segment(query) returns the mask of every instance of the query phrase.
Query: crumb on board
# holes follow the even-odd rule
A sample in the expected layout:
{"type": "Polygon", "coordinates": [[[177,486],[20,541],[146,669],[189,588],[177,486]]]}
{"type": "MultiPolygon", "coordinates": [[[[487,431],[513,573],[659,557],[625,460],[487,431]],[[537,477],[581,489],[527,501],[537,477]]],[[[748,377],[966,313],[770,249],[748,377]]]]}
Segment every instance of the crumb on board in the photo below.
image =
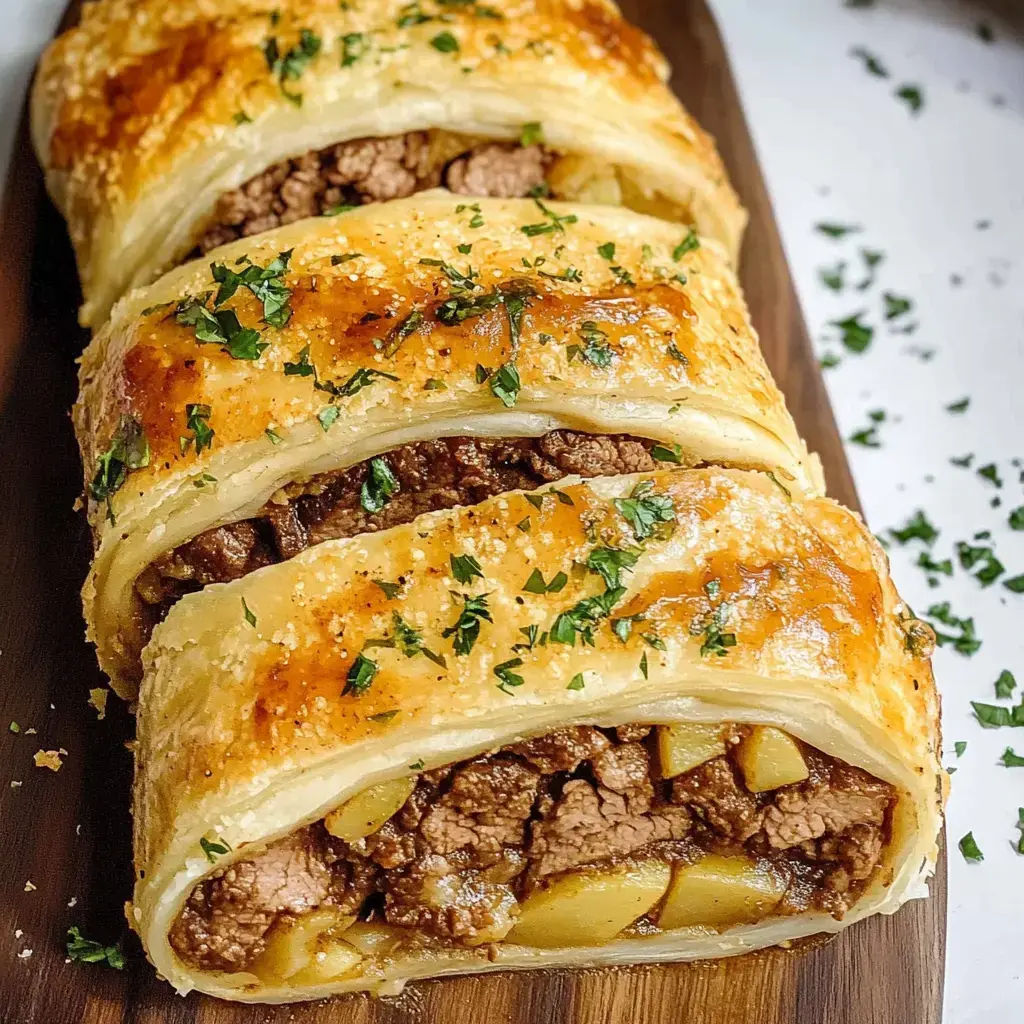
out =
{"type": "Polygon", "coordinates": [[[10,780],[10,788],[18,788],[22,786],[22,781],[18,780],[10,780]]]}
{"type": "Polygon", "coordinates": [[[24,887],[24,891],[28,892],[37,891],[37,886],[30,880],[26,880],[24,887]]]}
{"type": "Polygon", "coordinates": [[[103,687],[89,689],[89,695],[88,702],[97,712],[97,717],[99,721],[105,719],[107,700],[109,691],[103,687]]]}
{"type": "Polygon", "coordinates": [[[36,767],[41,768],[47,768],[55,772],[59,771],[63,763],[62,756],[66,756],[68,752],[63,747],[56,750],[39,750],[33,756],[36,767]]]}
{"type": "Polygon", "coordinates": [[[33,954],[33,950],[26,947],[20,951],[17,955],[19,959],[26,959],[30,958],[33,954]]]}

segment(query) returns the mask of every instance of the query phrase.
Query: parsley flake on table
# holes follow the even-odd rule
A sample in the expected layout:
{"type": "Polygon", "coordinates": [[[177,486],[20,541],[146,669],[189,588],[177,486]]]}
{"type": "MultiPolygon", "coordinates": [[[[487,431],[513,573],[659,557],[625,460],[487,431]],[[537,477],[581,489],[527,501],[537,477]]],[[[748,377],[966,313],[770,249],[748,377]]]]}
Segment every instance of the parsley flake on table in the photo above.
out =
{"type": "Polygon", "coordinates": [[[970,404],[970,397],[967,396],[945,406],[946,411],[952,413],[957,414],[965,412],[968,408],[970,404]]]}
{"type": "Polygon", "coordinates": [[[863,46],[856,46],[850,49],[850,56],[862,61],[865,70],[876,77],[889,78],[889,72],[882,64],[878,58],[863,46]]]}
{"type": "Polygon", "coordinates": [[[917,115],[924,106],[924,97],[922,89],[917,85],[908,83],[901,86],[895,91],[894,95],[905,103],[913,115],[917,115]]]}
{"type": "Polygon", "coordinates": [[[1000,760],[1003,766],[1008,767],[1024,767],[1024,756],[1020,756],[1016,754],[1012,747],[1007,747],[1004,752],[1000,760]]]}
{"type": "Polygon", "coordinates": [[[1024,727],[1024,702],[1008,708],[1004,706],[971,701],[972,708],[979,723],[986,728],[1017,727],[1024,727]]]}
{"type": "Polygon", "coordinates": [[[841,239],[849,234],[859,232],[863,229],[858,225],[848,225],[831,222],[820,222],[815,225],[815,230],[822,234],[834,239],[841,239]]]}
{"type": "Polygon", "coordinates": [[[1016,681],[1014,675],[1008,670],[1004,669],[1001,672],[994,685],[997,698],[1009,698],[1016,687],[1016,681]]]}
{"type": "Polygon", "coordinates": [[[930,547],[939,536],[939,531],[935,529],[922,510],[917,510],[904,526],[899,528],[890,528],[887,533],[900,544],[904,544],[912,540],[921,540],[930,547]]]}
{"type": "Polygon", "coordinates": [[[884,310],[884,318],[888,321],[899,318],[912,310],[913,306],[913,302],[908,298],[888,291],[883,294],[884,310]]]}
{"type": "Polygon", "coordinates": [[[957,758],[960,758],[966,750],[968,745],[966,741],[956,741],[954,744],[954,750],[957,758]]]}
{"type": "Polygon", "coordinates": [[[844,346],[849,350],[859,354],[864,352],[870,345],[873,338],[874,330],[872,326],[862,323],[860,319],[866,311],[862,310],[843,319],[830,321],[830,325],[839,329],[842,333],[841,339],[844,346]]]}
{"type": "Polygon", "coordinates": [[[832,267],[819,267],[818,272],[819,278],[823,285],[834,291],[841,291],[844,286],[844,276],[847,265],[846,261],[840,261],[832,267]]]}
{"type": "Polygon", "coordinates": [[[861,248],[859,251],[865,266],[866,271],[866,275],[857,285],[857,290],[862,291],[866,290],[874,283],[877,267],[884,261],[885,255],[882,251],[861,248]]]}
{"type": "Polygon", "coordinates": [[[973,836],[973,832],[969,832],[959,840],[958,846],[965,860],[969,862],[980,862],[984,860],[984,856],[977,844],[973,836]]]}
{"type": "Polygon", "coordinates": [[[67,932],[66,952],[69,959],[74,962],[85,963],[104,963],[120,971],[125,965],[125,960],[119,945],[104,946],[100,943],[84,938],[77,926],[71,926],[67,932]]]}
{"type": "Polygon", "coordinates": [[[959,630],[959,635],[941,632],[932,622],[937,644],[941,647],[950,644],[956,652],[968,657],[972,656],[980,649],[982,642],[976,635],[973,617],[961,618],[953,614],[950,609],[950,603],[946,601],[929,607],[926,613],[927,617],[953,629],[959,630]]]}
{"type": "Polygon", "coordinates": [[[1014,593],[1024,593],[1024,574],[1019,575],[1006,579],[1002,583],[1003,587],[1014,593]]]}
{"type": "Polygon", "coordinates": [[[1003,481],[999,474],[998,469],[995,463],[990,463],[975,470],[977,475],[991,483],[998,488],[1003,487],[1003,481]]]}

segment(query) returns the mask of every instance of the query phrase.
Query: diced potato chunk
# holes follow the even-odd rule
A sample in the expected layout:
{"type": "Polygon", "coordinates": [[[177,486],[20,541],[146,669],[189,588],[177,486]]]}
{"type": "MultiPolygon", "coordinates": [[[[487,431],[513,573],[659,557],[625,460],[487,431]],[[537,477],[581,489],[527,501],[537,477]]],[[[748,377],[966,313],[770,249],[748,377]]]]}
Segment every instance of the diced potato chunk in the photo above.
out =
{"type": "MultiPolygon", "coordinates": [[[[266,947],[254,968],[254,973],[261,977],[270,976],[285,981],[313,965],[316,953],[341,942],[340,936],[355,920],[354,915],[345,915],[333,908],[325,907],[276,924],[268,934],[266,947]]],[[[355,950],[349,947],[358,959],[359,955],[355,950]]]]}
{"type": "Polygon", "coordinates": [[[658,726],[658,747],[662,778],[672,778],[726,752],[722,725],[716,724],[691,723],[658,726]]]}
{"type": "Polygon", "coordinates": [[[775,875],[743,857],[728,857],[708,854],[696,864],[678,864],[657,924],[663,929],[692,926],[720,927],[733,924],[755,922],[768,914],[784,895],[785,886],[775,875]]]}
{"type": "Polygon", "coordinates": [[[378,784],[362,791],[325,817],[324,823],[328,832],[338,838],[351,842],[376,832],[385,822],[401,808],[415,787],[416,776],[407,776],[378,784]]]}
{"type": "Polygon", "coordinates": [[[664,862],[651,861],[638,864],[625,864],[607,871],[578,873],[561,877],[546,888],[534,892],[521,904],[519,919],[506,941],[539,947],[581,946],[607,942],[654,906],[667,890],[671,874],[670,866],[664,862]]]}
{"type": "Polygon", "coordinates": [[[353,946],[342,940],[318,941],[313,947],[310,965],[288,979],[293,984],[301,986],[321,984],[325,983],[349,973],[360,963],[363,957],[353,946]]]}
{"type": "Polygon", "coordinates": [[[771,790],[806,779],[810,772],[796,742],[786,733],[776,728],[756,725],[751,732],[737,747],[736,758],[742,772],[747,789],[756,793],[771,790]]]}
{"type": "Polygon", "coordinates": [[[345,941],[356,948],[359,952],[366,956],[370,956],[389,952],[401,939],[401,930],[387,924],[356,921],[345,933],[345,941]]]}

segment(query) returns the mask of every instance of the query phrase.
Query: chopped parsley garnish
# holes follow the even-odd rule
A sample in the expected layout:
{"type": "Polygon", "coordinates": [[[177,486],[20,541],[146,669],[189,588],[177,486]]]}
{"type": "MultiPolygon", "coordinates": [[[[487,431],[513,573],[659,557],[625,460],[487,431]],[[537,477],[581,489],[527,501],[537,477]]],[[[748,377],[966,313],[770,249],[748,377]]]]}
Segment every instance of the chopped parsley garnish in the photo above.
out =
{"type": "Polygon", "coordinates": [[[840,239],[849,234],[858,232],[862,230],[859,225],[847,225],[835,223],[820,222],[814,226],[818,232],[834,239],[840,239]]]}
{"type": "Polygon", "coordinates": [[[380,648],[392,648],[397,649],[407,658],[412,658],[421,654],[441,667],[447,667],[447,663],[444,657],[437,654],[424,646],[422,632],[418,630],[405,621],[397,611],[392,613],[392,619],[393,631],[391,636],[367,641],[364,645],[364,650],[380,648]]]}
{"type": "Polygon", "coordinates": [[[1014,593],[1024,593],[1024,573],[1010,578],[1003,581],[1003,587],[1014,593]]]}
{"type": "Polygon", "coordinates": [[[531,528],[531,520],[529,516],[528,516],[516,524],[517,528],[522,532],[529,532],[531,528]]]}
{"type": "Polygon", "coordinates": [[[637,484],[627,499],[613,499],[613,504],[630,525],[636,540],[641,541],[648,539],[663,529],[662,524],[673,523],[676,517],[675,511],[671,498],[667,495],[653,493],[654,483],[648,480],[637,484]]]}
{"type": "Polygon", "coordinates": [[[267,427],[264,432],[266,436],[271,443],[276,446],[282,443],[283,438],[274,429],[267,427]]]}
{"type": "Polygon", "coordinates": [[[968,745],[966,741],[956,741],[954,744],[954,750],[957,758],[960,758],[966,750],[968,745]]]}
{"type": "Polygon", "coordinates": [[[327,405],[320,410],[317,414],[317,419],[322,429],[325,433],[329,431],[330,427],[336,422],[340,414],[340,409],[334,405],[327,405]]]}
{"type": "Polygon", "coordinates": [[[564,233],[566,224],[574,224],[578,221],[576,214],[558,215],[537,198],[533,200],[547,219],[543,222],[521,226],[520,230],[529,237],[558,232],[564,233]]]}
{"type": "Polygon", "coordinates": [[[980,862],[984,860],[984,856],[977,844],[973,836],[973,832],[969,832],[959,840],[958,846],[965,860],[969,862],[980,862]]]}
{"type": "Polygon", "coordinates": [[[678,262],[685,255],[690,252],[700,248],[700,239],[692,227],[690,227],[682,241],[673,249],[672,254],[673,261],[678,262]]]}
{"type": "Polygon", "coordinates": [[[582,673],[577,673],[571,679],[566,688],[570,690],[583,690],[585,686],[584,677],[582,673]]]}
{"type": "Polygon", "coordinates": [[[972,701],[971,705],[980,724],[988,728],[1011,727],[1024,727],[1024,701],[1010,708],[1003,706],[972,701]]]}
{"type": "Polygon", "coordinates": [[[371,582],[377,586],[385,595],[388,600],[393,600],[398,597],[401,591],[402,587],[400,583],[395,583],[375,578],[371,582]]]}
{"type": "Polygon", "coordinates": [[[644,651],[639,662],[639,668],[645,680],[649,678],[649,665],[646,651],[644,651]]]}
{"type": "Polygon", "coordinates": [[[347,380],[340,385],[332,385],[328,388],[321,386],[325,390],[329,390],[338,397],[350,397],[381,379],[393,381],[400,380],[397,376],[371,368],[359,368],[347,380]]]}
{"type": "Polygon", "coordinates": [[[208,421],[211,415],[211,408],[209,404],[190,403],[185,405],[186,428],[192,432],[191,436],[179,436],[179,448],[182,455],[186,454],[190,447],[194,444],[197,456],[201,454],[205,449],[212,447],[215,431],[209,427],[208,421]]]}
{"type": "Polygon", "coordinates": [[[620,573],[626,570],[630,570],[636,565],[641,552],[637,550],[620,549],[605,547],[600,547],[592,550],[589,555],[586,564],[587,568],[601,575],[608,589],[614,589],[620,586],[621,580],[620,573]]]}
{"type": "Polygon", "coordinates": [[[1005,767],[1024,767],[1024,757],[1016,754],[1012,747],[1007,747],[1002,755],[1001,762],[1005,767]]]}
{"type": "Polygon", "coordinates": [[[378,664],[364,655],[361,651],[352,663],[346,676],[346,682],[342,692],[343,697],[351,693],[358,697],[365,693],[370,687],[378,671],[378,664]]]}
{"type": "Polygon", "coordinates": [[[999,474],[997,467],[993,462],[984,466],[980,467],[976,470],[977,475],[991,483],[998,488],[1003,487],[1003,481],[999,474]]]}
{"type": "Polygon", "coordinates": [[[447,384],[443,381],[437,378],[428,378],[424,383],[423,390],[427,391],[442,390],[447,390],[447,384]]]}
{"type": "Polygon", "coordinates": [[[214,300],[214,306],[219,307],[234,295],[239,286],[245,286],[263,305],[263,321],[277,328],[283,328],[292,314],[288,303],[292,292],[283,284],[283,277],[287,272],[292,250],[281,253],[264,268],[251,262],[246,255],[241,259],[249,264],[240,274],[225,265],[216,263],[211,264],[212,277],[220,286],[214,300]]]}
{"type": "Polygon", "coordinates": [[[549,634],[545,631],[541,633],[539,625],[532,624],[529,626],[519,628],[519,632],[523,634],[527,639],[527,643],[518,643],[512,646],[512,651],[527,651],[539,646],[546,646],[549,634]]]}
{"type": "Polygon", "coordinates": [[[856,353],[862,353],[870,346],[875,328],[860,322],[860,317],[864,315],[864,310],[842,319],[830,321],[831,326],[837,327],[842,333],[842,343],[849,350],[856,353]]]}
{"type": "Polygon", "coordinates": [[[884,260],[885,256],[884,252],[865,248],[859,250],[867,272],[865,278],[857,284],[857,289],[863,291],[870,287],[874,282],[877,268],[884,260]]]}
{"type": "Polygon", "coordinates": [[[382,354],[389,358],[394,356],[407,338],[414,333],[422,326],[424,319],[423,313],[419,310],[414,309],[390,330],[381,347],[382,354]]]}
{"type": "Polygon", "coordinates": [[[319,53],[322,45],[320,37],[309,29],[301,29],[298,43],[282,55],[276,37],[272,37],[266,40],[263,49],[268,68],[277,79],[282,94],[296,106],[301,106],[303,98],[301,93],[291,93],[286,87],[286,83],[299,79],[306,68],[319,53]]]}
{"type": "Polygon", "coordinates": [[[356,209],[356,205],[346,203],[342,202],[329,206],[322,211],[321,216],[333,216],[356,209]]]}
{"type": "Polygon", "coordinates": [[[917,566],[930,573],[935,573],[949,576],[953,576],[953,565],[951,559],[947,558],[940,561],[933,559],[927,551],[921,551],[916,562],[917,566]]]}
{"type": "Polygon", "coordinates": [[[564,588],[568,581],[568,575],[563,572],[556,573],[548,583],[544,581],[543,575],[539,569],[534,569],[530,576],[521,588],[523,591],[536,594],[558,593],[564,588]]]}
{"type": "Polygon", "coordinates": [[[577,634],[585,645],[594,646],[593,631],[600,621],[608,617],[612,609],[625,593],[626,589],[620,586],[606,590],[603,594],[583,599],[566,611],[559,614],[552,625],[549,636],[551,642],[575,645],[577,634]]]}
{"type": "Polygon", "coordinates": [[[461,584],[469,584],[473,578],[485,578],[478,561],[472,555],[450,555],[450,564],[454,578],[461,584]]]}
{"type": "Polygon", "coordinates": [[[257,619],[255,614],[251,610],[247,604],[244,596],[241,600],[245,620],[251,627],[256,628],[257,624],[257,619]]]}
{"type": "Polygon", "coordinates": [[[391,710],[367,716],[367,720],[379,724],[385,724],[395,718],[399,712],[398,708],[391,710]]]}
{"type": "Polygon", "coordinates": [[[308,344],[299,351],[298,361],[292,362],[286,361],[283,365],[283,371],[286,376],[316,376],[316,369],[310,359],[310,347],[308,344]]]}
{"type": "Polygon", "coordinates": [[[473,214],[468,225],[472,229],[476,229],[484,226],[484,219],[482,215],[479,203],[471,204],[458,204],[455,209],[456,214],[460,213],[467,210],[473,214]]]}
{"type": "Polygon", "coordinates": [[[458,41],[452,33],[445,31],[433,37],[430,41],[431,45],[437,50],[442,53],[458,53],[460,49],[458,41]]]}
{"type": "Polygon", "coordinates": [[[230,847],[224,840],[210,841],[205,836],[200,838],[200,846],[207,859],[210,863],[214,863],[217,857],[225,855],[230,851],[230,847]]]}
{"type": "Polygon", "coordinates": [[[721,602],[707,618],[696,620],[691,624],[690,631],[693,635],[705,634],[700,649],[701,657],[708,655],[724,656],[728,653],[727,649],[736,646],[737,641],[735,633],[729,632],[723,632],[723,627],[731,611],[732,606],[727,602],[721,602]]]}
{"type": "Polygon", "coordinates": [[[676,443],[672,443],[668,446],[659,444],[653,446],[650,450],[651,457],[657,461],[678,464],[682,464],[682,449],[680,445],[676,443]]]}
{"type": "Polygon", "coordinates": [[[945,408],[947,412],[954,413],[962,413],[966,411],[970,404],[970,397],[968,396],[946,405],[945,408]]]}
{"type": "Polygon", "coordinates": [[[122,414],[117,428],[106,450],[98,455],[96,471],[89,485],[89,495],[95,502],[105,501],[107,506],[107,518],[114,523],[111,498],[124,484],[132,471],[147,467],[150,462],[150,447],[141,423],[131,415],[122,414]]]}
{"type": "Polygon", "coordinates": [[[571,363],[577,355],[592,365],[601,368],[607,368],[613,360],[614,353],[607,340],[607,333],[600,328],[595,321],[584,321],[577,329],[583,345],[570,345],[567,350],[568,359],[571,363]]]}
{"type": "Polygon", "coordinates": [[[596,251],[605,259],[610,261],[615,257],[616,246],[614,242],[609,241],[598,246],[596,251]]]}
{"type": "Polygon", "coordinates": [[[511,670],[522,666],[523,662],[522,658],[515,658],[494,666],[493,673],[500,681],[497,688],[503,692],[510,693],[509,687],[518,687],[524,684],[524,678],[511,670]]]}
{"type": "Polygon", "coordinates": [[[521,378],[514,362],[506,362],[489,378],[491,392],[502,402],[504,406],[510,408],[515,405],[521,386],[521,378]]]}
{"type": "Polygon", "coordinates": [[[331,265],[336,266],[341,265],[364,255],[362,253],[354,252],[348,252],[343,254],[335,254],[331,256],[331,265]]]}
{"type": "Polygon", "coordinates": [[[344,68],[351,66],[365,54],[368,48],[368,40],[364,33],[357,32],[344,35],[339,38],[341,49],[340,67],[344,68]]]}
{"type": "Polygon", "coordinates": [[[560,280],[568,282],[577,283],[582,281],[582,275],[580,271],[572,265],[557,273],[551,273],[544,271],[540,271],[540,276],[546,277],[555,280],[560,280]]]}
{"type": "Polygon", "coordinates": [[[1018,808],[1018,820],[1015,827],[1022,831],[1017,840],[1015,847],[1017,853],[1024,855],[1024,807],[1018,808]]]}
{"type": "Polygon", "coordinates": [[[1024,530],[1024,505],[1010,511],[1007,522],[1010,528],[1015,531],[1019,531],[1024,530]]]}
{"type": "Polygon", "coordinates": [[[523,125],[520,134],[520,145],[526,147],[543,142],[543,130],[540,122],[528,122],[523,125]]]}
{"type": "Polygon", "coordinates": [[[74,962],[85,963],[100,963],[104,962],[109,966],[119,970],[123,969],[125,965],[125,960],[119,945],[104,946],[100,943],[84,938],[76,925],[68,928],[67,935],[66,951],[69,959],[74,962]]]}
{"type": "Polygon", "coordinates": [[[502,300],[502,294],[498,291],[474,296],[458,295],[444,301],[435,309],[435,317],[447,326],[455,326],[470,318],[479,316],[497,307],[502,300]]]}
{"type": "Polygon", "coordinates": [[[453,637],[453,649],[457,655],[464,656],[470,653],[479,637],[482,621],[493,622],[487,603],[488,594],[474,596],[462,594],[463,607],[455,624],[441,632],[444,638],[453,637]]]}
{"type": "Polygon", "coordinates": [[[688,365],[689,361],[687,356],[678,348],[674,341],[670,341],[666,349],[669,356],[679,362],[688,365]]]}
{"type": "Polygon", "coordinates": [[[465,274],[451,264],[444,261],[431,258],[421,258],[418,263],[440,268],[451,283],[455,291],[459,292],[470,291],[481,287],[474,280],[476,274],[470,266],[465,274]]]}
{"type": "Polygon", "coordinates": [[[252,118],[243,110],[239,110],[232,115],[232,119],[235,124],[239,126],[252,122],[252,118]]]}
{"type": "Polygon", "coordinates": [[[211,313],[200,301],[192,299],[179,306],[175,319],[180,325],[193,327],[198,344],[215,343],[222,345],[233,359],[257,360],[269,344],[260,341],[260,333],[255,329],[242,327],[234,310],[219,310],[211,313]]]}
{"type": "Polygon", "coordinates": [[[939,535],[939,533],[921,510],[917,510],[903,527],[889,530],[890,536],[900,544],[904,544],[912,540],[920,540],[929,545],[933,544],[939,535]]]}
{"type": "Polygon", "coordinates": [[[399,489],[399,481],[394,475],[386,459],[382,457],[376,457],[371,460],[367,475],[360,489],[360,504],[365,511],[371,514],[375,514],[381,511],[391,498],[399,489]]]}
{"type": "Polygon", "coordinates": [[[924,105],[924,98],[922,90],[919,86],[912,84],[904,84],[895,91],[895,96],[906,103],[912,114],[917,115],[924,105]]]}
{"type": "Polygon", "coordinates": [[[1001,575],[1005,572],[1005,568],[996,557],[992,548],[987,546],[975,546],[962,541],[956,543],[956,552],[962,567],[969,570],[979,567],[979,571],[975,574],[975,578],[984,586],[991,585],[1001,575]]]}
{"type": "Polygon", "coordinates": [[[610,269],[612,273],[615,277],[618,283],[629,286],[635,286],[636,282],[629,271],[622,267],[614,264],[610,269]]]}

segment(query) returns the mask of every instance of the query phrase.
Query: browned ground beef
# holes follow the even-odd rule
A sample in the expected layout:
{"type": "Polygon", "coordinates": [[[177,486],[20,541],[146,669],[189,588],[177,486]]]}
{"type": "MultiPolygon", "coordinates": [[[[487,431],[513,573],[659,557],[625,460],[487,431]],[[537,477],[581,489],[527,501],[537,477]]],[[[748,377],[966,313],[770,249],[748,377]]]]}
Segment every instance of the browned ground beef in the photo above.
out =
{"type": "Polygon", "coordinates": [[[551,157],[541,145],[520,146],[512,143],[482,143],[446,162],[426,132],[413,132],[398,136],[353,140],[280,162],[219,198],[210,222],[192,255],[199,255],[241,237],[254,235],[303,218],[319,215],[338,205],[355,205],[401,198],[441,184],[456,193],[475,196],[524,197],[543,184],[551,157]]]}
{"type": "Polygon", "coordinates": [[[360,490],[368,472],[368,463],[318,476],[287,491],[295,495],[267,504],[255,518],[208,530],[152,563],[138,578],[135,590],[151,610],[150,621],[156,623],[179,597],[209,584],[234,580],[263,566],[283,561],[320,542],[381,530],[409,522],[425,512],[477,503],[491,496],[518,489],[532,489],[572,474],[589,477],[651,471],[659,465],[648,452],[655,442],[623,436],[604,436],[558,431],[536,438],[505,439],[453,437],[407,444],[383,455],[400,485],[397,492],[378,514],[367,513],[360,503],[360,490]]]}
{"type": "MultiPolygon", "coordinates": [[[[319,822],[277,842],[252,859],[235,864],[195,887],[170,935],[172,945],[183,958],[202,969],[238,970],[250,965],[264,948],[264,938],[275,919],[325,904],[470,945],[485,942],[507,930],[514,901],[559,873],[634,856],[692,860],[708,850],[767,858],[792,881],[777,913],[822,909],[840,917],[852,905],[876,867],[890,829],[895,790],[861,770],[802,746],[811,775],[806,781],[761,794],[749,793],[729,755],[714,759],[669,782],[660,779],[648,746],[649,727],[636,725],[607,731],[585,726],[567,728],[462,763],[422,774],[406,804],[377,832],[352,844],[337,840],[319,822]]],[[[744,730],[735,728],[731,738],[737,742],[744,730]]]]}

